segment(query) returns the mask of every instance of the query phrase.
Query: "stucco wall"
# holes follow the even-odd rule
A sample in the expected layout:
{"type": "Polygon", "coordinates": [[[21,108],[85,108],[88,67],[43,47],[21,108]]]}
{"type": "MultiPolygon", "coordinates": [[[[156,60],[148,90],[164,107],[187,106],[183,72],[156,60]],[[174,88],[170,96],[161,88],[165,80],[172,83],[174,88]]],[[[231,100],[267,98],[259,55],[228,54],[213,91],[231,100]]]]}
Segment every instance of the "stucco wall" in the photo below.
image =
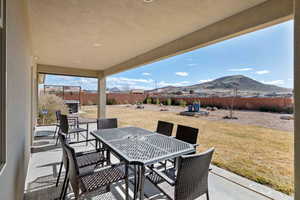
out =
{"type": "Polygon", "coordinates": [[[30,50],[30,44],[26,10],[25,1],[21,0],[7,0],[7,81],[7,123],[6,121],[7,146],[6,150],[7,156],[6,164],[0,175],[0,199],[7,200],[23,199],[24,182],[27,170],[27,166],[29,158],[30,125],[31,115],[31,90],[30,69],[31,65],[30,50]]]}

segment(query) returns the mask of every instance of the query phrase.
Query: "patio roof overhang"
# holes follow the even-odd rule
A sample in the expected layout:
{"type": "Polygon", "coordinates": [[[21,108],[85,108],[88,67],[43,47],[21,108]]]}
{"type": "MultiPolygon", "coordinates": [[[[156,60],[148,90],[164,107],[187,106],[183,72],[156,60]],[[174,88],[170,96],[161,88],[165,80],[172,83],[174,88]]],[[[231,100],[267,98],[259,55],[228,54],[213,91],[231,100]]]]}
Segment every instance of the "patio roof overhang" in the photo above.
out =
{"type": "Polygon", "coordinates": [[[49,1],[29,0],[29,12],[33,51],[38,68],[38,72],[56,74],[95,77],[102,77],[133,68],[202,47],[246,33],[285,21],[293,18],[293,0],[249,0],[245,1],[235,0],[223,0],[215,1],[207,0],[201,1],[197,0],[183,1],[179,0],[165,1],[155,0],[149,4],[142,0],[136,1],[129,1],[119,0],[111,1],[107,0],[101,1],[94,0],[88,1],[69,0],[63,1],[49,1]]]}

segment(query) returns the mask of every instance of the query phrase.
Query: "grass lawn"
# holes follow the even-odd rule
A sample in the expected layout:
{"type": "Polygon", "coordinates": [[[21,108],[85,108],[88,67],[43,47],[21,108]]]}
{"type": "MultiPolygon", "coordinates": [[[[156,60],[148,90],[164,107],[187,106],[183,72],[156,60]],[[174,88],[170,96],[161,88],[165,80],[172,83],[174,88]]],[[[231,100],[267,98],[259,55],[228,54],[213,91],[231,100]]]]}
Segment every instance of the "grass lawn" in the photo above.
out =
{"type": "MultiPolygon", "coordinates": [[[[293,193],[293,133],[289,132],[254,126],[244,125],[215,121],[209,121],[204,119],[191,117],[181,116],[174,113],[145,110],[139,110],[118,106],[108,106],[107,113],[109,117],[114,117],[118,118],[120,126],[130,125],[144,128],[155,131],[158,120],[163,120],[175,123],[199,128],[201,134],[198,138],[198,151],[203,151],[210,147],[215,147],[216,151],[212,162],[216,165],[260,183],[267,185],[275,189],[283,192],[287,194],[293,193]]],[[[82,107],[85,112],[84,117],[96,118],[96,107],[82,107]]],[[[173,135],[175,135],[175,127],[173,135]]]]}

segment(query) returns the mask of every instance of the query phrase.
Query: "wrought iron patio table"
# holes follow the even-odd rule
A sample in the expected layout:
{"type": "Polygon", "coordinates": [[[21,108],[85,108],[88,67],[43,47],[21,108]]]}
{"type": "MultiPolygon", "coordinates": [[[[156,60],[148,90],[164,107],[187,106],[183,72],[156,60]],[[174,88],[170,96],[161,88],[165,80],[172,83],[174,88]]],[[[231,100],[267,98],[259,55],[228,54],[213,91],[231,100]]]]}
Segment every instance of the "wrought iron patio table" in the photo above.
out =
{"type": "Polygon", "coordinates": [[[170,137],[143,129],[136,127],[124,127],[122,128],[118,128],[98,130],[91,132],[94,137],[102,143],[113,153],[117,155],[120,159],[128,164],[133,165],[137,167],[138,181],[135,175],[135,188],[134,199],[139,196],[139,199],[144,199],[144,193],[145,171],[146,167],[165,160],[179,157],[179,156],[195,152],[194,146],[190,144],[176,139],[177,138],[170,137]]]}

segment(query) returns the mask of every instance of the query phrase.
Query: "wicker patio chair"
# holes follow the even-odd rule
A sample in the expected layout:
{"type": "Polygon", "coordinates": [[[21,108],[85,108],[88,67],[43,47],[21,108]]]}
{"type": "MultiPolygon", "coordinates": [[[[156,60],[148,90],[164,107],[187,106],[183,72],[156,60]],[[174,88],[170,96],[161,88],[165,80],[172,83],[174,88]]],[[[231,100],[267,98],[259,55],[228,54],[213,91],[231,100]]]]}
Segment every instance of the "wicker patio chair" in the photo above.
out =
{"type": "MultiPolygon", "coordinates": [[[[76,152],[75,154],[77,158],[78,166],[81,170],[86,170],[85,167],[90,167],[87,169],[92,169],[100,165],[103,165],[105,161],[101,148],[96,150],[94,150],[82,152],[76,152]]],[[[68,142],[65,134],[63,133],[58,133],[58,137],[60,142],[62,146],[62,162],[60,163],[60,167],[56,183],[56,187],[58,186],[62,170],[63,165],[66,171],[63,185],[65,184],[67,175],[68,175],[68,164],[67,153],[65,150],[64,146],[68,143],[69,145],[81,143],[86,141],[76,142],[68,142]]]]}
{"type": "MultiPolygon", "coordinates": [[[[60,119],[61,111],[59,110],[58,109],[55,113],[56,118],[56,122],[52,124],[56,126],[53,138],[55,138],[58,133],[60,130],[60,119]]],[[[68,119],[70,127],[75,127],[78,123],[78,118],[76,117],[69,117],[68,115],[68,119]]]]}
{"type": "Polygon", "coordinates": [[[117,128],[118,126],[117,118],[104,118],[102,119],[97,119],[97,129],[104,129],[117,128]]]}
{"type": "Polygon", "coordinates": [[[57,111],[55,112],[56,118],[56,122],[52,124],[56,126],[53,138],[55,138],[58,132],[59,132],[60,122],[59,124],[60,119],[61,111],[57,111]]]}
{"type": "Polygon", "coordinates": [[[146,177],[159,188],[168,198],[178,200],[193,200],[205,194],[207,199],[209,200],[208,177],[209,171],[209,167],[213,156],[214,148],[212,148],[207,151],[203,153],[190,155],[186,155],[179,158],[178,169],[175,179],[170,178],[161,172],[155,171],[146,177]],[[174,189],[174,192],[171,197],[166,191],[166,187],[163,188],[159,185],[164,182],[175,188],[174,189]]]}
{"type": "MultiPolygon", "coordinates": [[[[70,185],[74,194],[75,199],[90,199],[93,195],[97,195],[97,199],[115,199],[112,193],[110,193],[110,185],[120,181],[125,180],[126,190],[125,188],[126,196],[126,200],[129,197],[128,192],[128,176],[127,178],[128,170],[127,165],[120,164],[112,165],[105,167],[92,171],[88,171],[82,174],[79,167],[78,162],[74,149],[67,144],[64,147],[67,153],[68,159],[68,179],[66,183],[66,186],[70,185]]],[[[66,196],[67,187],[64,187],[63,198],[66,196]]]]}
{"type": "MultiPolygon", "coordinates": [[[[195,128],[190,127],[181,125],[179,125],[177,126],[176,135],[176,139],[189,143],[194,145],[195,149],[198,145],[197,142],[198,134],[199,130],[195,128]]],[[[176,160],[170,159],[166,160],[170,162],[175,165],[174,166],[175,168],[176,160]]],[[[161,163],[162,164],[163,164],[166,170],[167,164],[167,162],[163,163],[165,164],[161,163]]]]}
{"type": "MultiPolygon", "coordinates": [[[[69,121],[67,115],[62,115],[61,113],[60,118],[60,124],[59,131],[65,134],[69,137],[72,134],[77,134],[77,141],[79,141],[79,134],[82,132],[86,132],[86,145],[88,145],[88,129],[80,128],[79,126],[75,126],[72,128],[70,128],[69,123],[69,121]]],[[[56,144],[57,146],[58,140],[58,139],[57,137],[56,144]]]]}
{"type": "Polygon", "coordinates": [[[160,121],[159,119],[157,126],[156,132],[167,136],[171,136],[172,134],[174,124],[172,123],[167,122],[163,121],[160,121]]]}
{"type": "Polygon", "coordinates": [[[180,125],[178,125],[177,128],[176,135],[176,139],[192,144],[197,144],[198,133],[199,131],[198,129],[186,126],[180,125]]]}
{"type": "MultiPolygon", "coordinates": [[[[117,118],[100,118],[102,119],[97,119],[97,127],[98,131],[100,129],[105,129],[118,128],[118,123],[117,118]]],[[[110,161],[110,152],[107,148],[106,151],[106,157],[109,165],[110,161]]],[[[104,145],[99,144],[100,148],[104,148],[102,146],[104,145]]],[[[96,148],[98,148],[98,141],[96,144],[96,148]]]]}

